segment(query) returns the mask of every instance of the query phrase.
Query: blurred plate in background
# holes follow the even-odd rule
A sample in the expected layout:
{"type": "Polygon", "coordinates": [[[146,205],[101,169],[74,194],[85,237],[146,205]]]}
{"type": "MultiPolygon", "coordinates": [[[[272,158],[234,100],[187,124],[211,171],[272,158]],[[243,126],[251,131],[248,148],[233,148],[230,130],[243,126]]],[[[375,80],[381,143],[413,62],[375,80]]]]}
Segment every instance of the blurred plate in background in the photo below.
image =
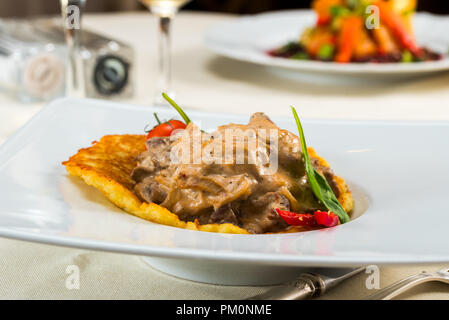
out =
{"type": "Polygon", "coordinates": [[[312,73],[339,75],[370,76],[418,75],[441,71],[449,70],[449,56],[447,56],[449,49],[449,17],[432,15],[427,13],[417,13],[413,22],[418,43],[423,46],[446,55],[443,59],[439,61],[412,63],[356,63],[342,64],[327,62],[288,59],[269,56],[266,51],[282,46],[288,42],[297,40],[304,30],[315,24],[316,16],[312,10],[295,10],[293,11],[281,11],[243,17],[234,21],[216,25],[206,32],[205,39],[205,45],[211,50],[223,56],[243,61],[269,66],[312,73]]]}

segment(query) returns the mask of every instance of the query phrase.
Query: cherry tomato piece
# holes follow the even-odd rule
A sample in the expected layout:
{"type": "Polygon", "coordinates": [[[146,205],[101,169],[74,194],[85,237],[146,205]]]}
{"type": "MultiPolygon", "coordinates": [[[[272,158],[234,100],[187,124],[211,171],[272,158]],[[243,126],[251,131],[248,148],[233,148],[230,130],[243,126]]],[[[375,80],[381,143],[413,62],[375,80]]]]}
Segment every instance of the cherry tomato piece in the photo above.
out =
{"type": "Polygon", "coordinates": [[[178,120],[170,120],[170,121],[162,123],[156,126],[150,131],[148,133],[146,139],[150,139],[154,137],[167,137],[171,135],[174,130],[183,129],[187,128],[186,127],[185,123],[182,122],[178,120]]]}

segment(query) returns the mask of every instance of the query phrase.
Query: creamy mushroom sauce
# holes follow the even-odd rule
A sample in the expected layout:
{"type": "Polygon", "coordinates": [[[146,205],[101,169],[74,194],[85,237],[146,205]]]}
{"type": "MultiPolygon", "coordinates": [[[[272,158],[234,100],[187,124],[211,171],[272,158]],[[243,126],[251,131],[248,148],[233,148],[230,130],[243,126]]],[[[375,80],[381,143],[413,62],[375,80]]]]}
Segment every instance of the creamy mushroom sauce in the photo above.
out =
{"type": "MultiPolygon", "coordinates": [[[[252,233],[280,232],[289,227],[276,212],[276,208],[298,212],[311,213],[317,210],[325,210],[324,206],[316,200],[308,184],[298,137],[288,131],[279,129],[264,113],[254,113],[248,125],[230,124],[219,127],[215,133],[208,134],[201,131],[191,122],[183,133],[175,137],[155,137],[147,140],[147,151],[138,156],[138,163],[131,176],[135,182],[134,191],[144,201],[159,204],[177,215],[184,221],[193,221],[197,219],[201,224],[218,223],[230,223],[243,228],[252,233]],[[202,148],[217,142],[216,136],[224,136],[226,130],[249,130],[257,133],[251,137],[247,137],[243,146],[245,150],[243,163],[237,164],[235,159],[225,164],[201,160],[197,163],[172,163],[173,149],[183,142],[191,143],[193,137],[197,131],[200,135],[202,148]],[[249,161],[252,152],[248,152],[248,145],[256,141],[258,150],[270,153],[270,143],[265,135],[258,134],[258,129],[277,129],[277,171],[271,174],[266,174],[267,164],[260,161],[249,161]]],[[[318,165],[317,159],[311,159],[316,169],[323,174],[338,197],[339,193],[333,174],[329,168],[318,165]]],[[[233,141],[234,147],[237,148],[237,141],[233,141]]]]}

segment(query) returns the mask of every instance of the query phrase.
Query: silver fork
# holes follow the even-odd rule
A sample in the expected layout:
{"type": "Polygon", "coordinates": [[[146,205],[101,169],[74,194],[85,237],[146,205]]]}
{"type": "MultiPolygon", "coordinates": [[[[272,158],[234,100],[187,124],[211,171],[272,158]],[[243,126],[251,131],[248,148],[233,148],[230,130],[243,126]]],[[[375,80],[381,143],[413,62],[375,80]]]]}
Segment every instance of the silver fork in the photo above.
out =
{"type": "Polygon", "coordinates": [[[409,277],[399,281],[389,286],[366,298],[363,300],[387,300],[391,299],[408,290],[420,284],[428,282],[436,281],[445,283],[449,285],[449,269],[446,268],[439,271],[433,273],[429,273],[424,271],[420,274],[409,277]]]}

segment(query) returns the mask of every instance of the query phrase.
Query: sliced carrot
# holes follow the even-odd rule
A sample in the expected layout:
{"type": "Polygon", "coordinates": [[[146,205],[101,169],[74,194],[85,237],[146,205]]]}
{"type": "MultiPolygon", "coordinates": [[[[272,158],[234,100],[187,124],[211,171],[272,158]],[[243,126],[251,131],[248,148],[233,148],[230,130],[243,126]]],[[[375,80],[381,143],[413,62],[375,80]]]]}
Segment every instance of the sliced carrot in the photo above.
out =
{"type": "Polygon", "coordinates": [[[417,6],[417,0],[389,0],[388,3],[389,7],[395,12],[402,15],[403,14],[413,11],[415,11],[417,6]]]}
{"type": "Polygon", "coordinates": [[[392,10],[388,3],[382,0],[378,0],[373,3],[379,8],[380,19],[382,23],[386,25],[400,45],[414,54],[419,54],[421,50],[417,45],[414,38],[413,34],[411,34],[406,25],[399,14],[398,14],[392,10]]]}
{"type": "Polygon", "coordinates": [[[341,63],[346,63],[350,62],[354,54],[357,44],[361,37],[363,22],[362,17],[352,16],[344,20],[342,28],[339,37],[338,50],[334,61],[341,63]]]}
{"type": "Polygon", "coordinates": [[[392,53],[399,51],[399,48],[390,32],[384,25],[380,25],[379,28],[375,29],[372,30],[374,38],[378,46],[378,49],[379,53],[383,54],[387,54],[392,53]]]}
{"type": "Polygon", "coordinates": [[[343,5],[343,0],[314,0],[312,4],[312,7],[315,12],[320,16],[326,16],[330,15],[330,11],[332,7],[336,6],[343,5]]]}
{"type": "Polygon", "coordinates": [[[374,55],[378,52],[377,48],[376,43],[371,39],[366,30],[362,29],[360,39],[357,44],[355,50],[355,55],[357,58],[361,58],[374,55]]]}

